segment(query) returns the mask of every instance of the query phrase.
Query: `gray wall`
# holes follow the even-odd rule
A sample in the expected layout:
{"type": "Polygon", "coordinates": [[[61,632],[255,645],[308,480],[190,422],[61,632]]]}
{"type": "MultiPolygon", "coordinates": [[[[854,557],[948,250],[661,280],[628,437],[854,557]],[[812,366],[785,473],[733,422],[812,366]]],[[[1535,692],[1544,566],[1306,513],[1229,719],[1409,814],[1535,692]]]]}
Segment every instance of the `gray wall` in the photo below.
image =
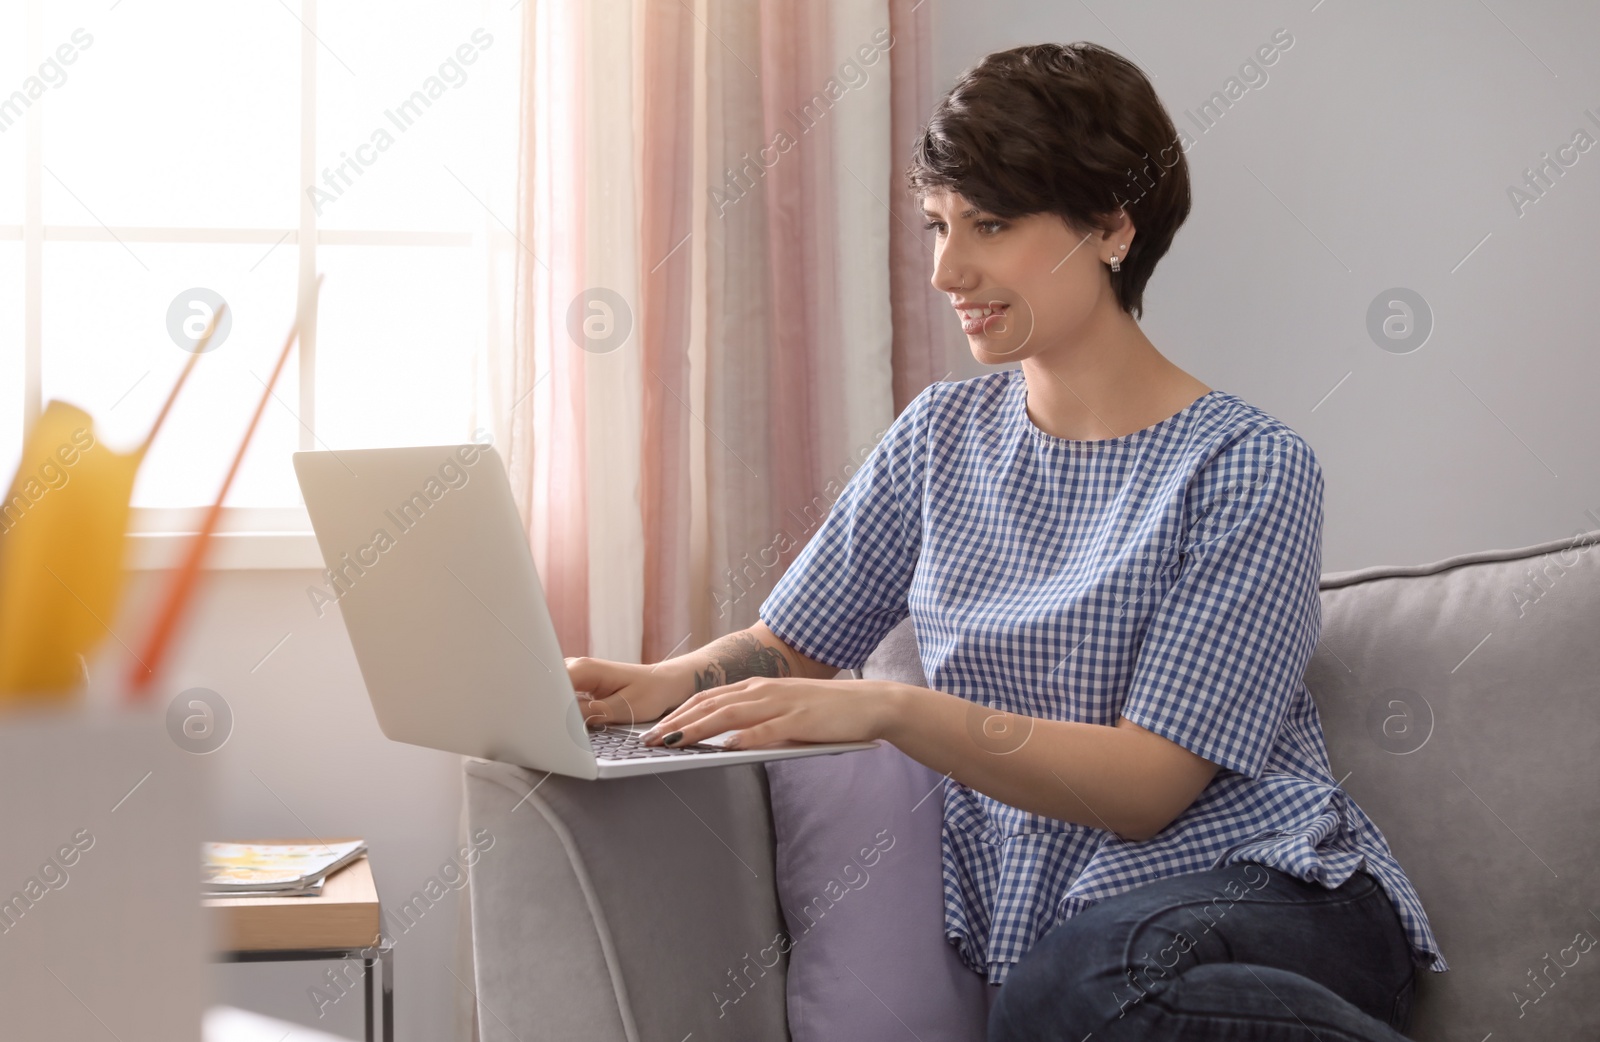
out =
{"type": "MultiPolygon", "coordinates": [[[[1597,357],[1591,309],[1600,254],[1600,146],[1581,154],[1537,200],[1516,206],[1508,192],[1581,130],[1600,143],[1600,6],[1575,0],[1469,3],[1435,1],[1309,0],[1302,4],[1052,3],[998,0],[980,6],[935,0],[935,70],[941,92],[983,54],[1029,43],[1090,40],[1118,51],[1143,67],[1173,118],[1191,137],[1192,212],[1149,285],[1142,328],[1167,357],[1211,386],[1236,394],[1290,424],[1312,444],[1326,475],[1324,570],[1420,562],[1478,549],[1521,546],[1600,527],[1600,461],[1595,456],[1597,357]],[[1404,339],[1382,348],[1368,330],[1368,307],[1395,287],[1415,292],[1432,318],[1431,333],[1419,348],[1404,339]],[[1246,88],[1216,124],[1203,131],[1190,117],[1233,76],[1246,88]],[[1282,28],[1294,41],[1261,75],[1239,69],[1282,28]]],[[[951,364],[958,378],[987,370],[959,349],[951,364]]]]}

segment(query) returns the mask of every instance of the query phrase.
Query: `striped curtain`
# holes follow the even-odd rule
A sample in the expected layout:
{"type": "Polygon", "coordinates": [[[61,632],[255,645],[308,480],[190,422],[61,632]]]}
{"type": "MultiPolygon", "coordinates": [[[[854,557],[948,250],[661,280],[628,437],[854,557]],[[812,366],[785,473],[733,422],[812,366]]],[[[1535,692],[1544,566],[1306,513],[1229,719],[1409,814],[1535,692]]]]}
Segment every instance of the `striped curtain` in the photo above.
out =
{"type": "Polygon", "coordinates": [[[905,0],[525,0],[515,319],[503,357],[491,359],[488,406],[565,653],[655,662],[752,623],[762,599],[817,526],[852,471],[910,397],[947,372],[942,364],[959,330],[931,285],[931,242],[901,184],[912,140],[935,100],[929,65],[930,5],[905,0]]]}

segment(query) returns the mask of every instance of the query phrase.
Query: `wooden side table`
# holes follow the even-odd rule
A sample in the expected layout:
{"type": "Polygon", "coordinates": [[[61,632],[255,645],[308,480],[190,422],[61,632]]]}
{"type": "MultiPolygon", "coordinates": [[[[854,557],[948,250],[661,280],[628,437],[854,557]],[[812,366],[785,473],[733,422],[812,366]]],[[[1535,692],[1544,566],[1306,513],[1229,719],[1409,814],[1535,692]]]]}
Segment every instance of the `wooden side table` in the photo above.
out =
{"type": "MultiPolygon", "coordinates": [[[[221,949],[213,954],[214,961],[245,962],[360,959],[364,964],[365,1041],[374,1042],[374,968],[381,982],[383,1042],[393,1042],[393,941],[382,937],[380,903],[368,858],[364,855],[326,878],[321,896],[297,898],[267,897],[203,897],[202,902],[211,936],[219,939],[221,949]]],[[[254,840],[245,842],[308,842],[304,840],[254,840]]],[[[322,842],[338,842],[335,837],[322,842]]]]}

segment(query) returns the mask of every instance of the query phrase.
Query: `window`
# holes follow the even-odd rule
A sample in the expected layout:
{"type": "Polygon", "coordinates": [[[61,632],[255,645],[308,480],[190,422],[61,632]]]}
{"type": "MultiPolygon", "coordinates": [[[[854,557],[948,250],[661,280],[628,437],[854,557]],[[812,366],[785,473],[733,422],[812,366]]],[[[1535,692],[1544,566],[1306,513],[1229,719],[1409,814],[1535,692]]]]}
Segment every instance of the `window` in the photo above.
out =
{"type": "MultiPolygon", "coordinates": [[[[284,0],[250,3],[27,0],[0,11],[0,466],[8,479],[15,469],[26,424],[55,397],[86,408],[108,446],[129,448],[145,433],[188,356],[169,331],[195,315],[196,289],[221,295],[232,316],[226,339],[202,356],[133,489],[134,529],[159,536],[193,529],[200,508],[214,499],[293,318],[318,272],[325,273],[316,328],[290,358],[227,500],[225,531],[308,532],[291,461],[293,450],[468,441],[478,425],[474,407],[490,341],[509,324],[521,5],[284,0]]],[[[298,551],[274,562],[317,566],[315,548],[301,535],[298,551]]]]}

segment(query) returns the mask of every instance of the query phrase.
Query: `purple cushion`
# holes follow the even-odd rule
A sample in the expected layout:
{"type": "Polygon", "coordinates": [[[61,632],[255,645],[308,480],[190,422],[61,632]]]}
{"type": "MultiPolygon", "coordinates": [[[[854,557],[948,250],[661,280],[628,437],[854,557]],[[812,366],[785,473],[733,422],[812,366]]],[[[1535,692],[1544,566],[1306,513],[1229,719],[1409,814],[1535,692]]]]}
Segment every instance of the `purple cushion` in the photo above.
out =
{"type": "MultiPolygon", "coordinates": [[[[787,1007],[791,1042],[872,1042],[914,1036],[924,1042],[984,1042],[989,988],[980,975],[968,969],[944,936],[941,865],[942,777],[885,742],[874,750],[766,763],[776,844],[777,892],[791,943],[787,976],[787,1007]]],[[[887,637],[864,670],[865,676],[923,684],[908,620],[887,637]]]]}

